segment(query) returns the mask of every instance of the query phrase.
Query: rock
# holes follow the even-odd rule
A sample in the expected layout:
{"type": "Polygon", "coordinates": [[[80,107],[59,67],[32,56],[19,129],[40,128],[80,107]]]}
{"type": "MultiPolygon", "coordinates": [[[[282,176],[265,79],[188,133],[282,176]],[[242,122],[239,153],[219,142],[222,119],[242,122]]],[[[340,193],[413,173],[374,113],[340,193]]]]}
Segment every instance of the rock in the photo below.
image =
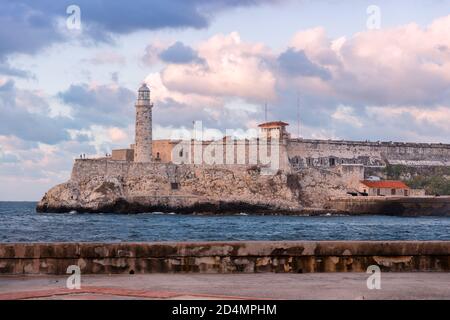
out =
{"type": "Polygon", "coordinates": [[[165,163],[140,163],[102,159],[90,160],[75,160],[70,180],[49,190],[37,206],[39,212],[69,212],[73,210],[80,212],[115,212],[119,213],[162,212],[193,213],[197,212],[220,213],[263,213],[292,214],[308,212],[308,214],[323,213],[323,205],[330,196],[346,194],[339,174],[325,174],[321,172],[308,170],[307,172],[295,173],[281,170],[271,174],[264,174],[265,170],[257,166],[235,165],[177,165],[165,163]],[[305,205],[310,207],[315,204],[318,210],[304,209],[305,205]]]}
{"type": "Polygon", "coordinates": [[[224,213],[237,213],[250,211],[263,213],[272,212],[297,212],[302,209],[299,199],[299,184],[288,185],[285,172],[270,176],[260,174],[260,170],[247,170],[246,166],[227,167],[223,166],[204,166],[142,163],[122,162],[117,167],[117,162],[101,160],[90,160],[88,161],[76,161],[70,180],[49,190],[37,206],[39,212],[69,212],[73,210],[80,212],[124,212],[128,213],[153,211],[186,213],[201,212],[224,213]]]}

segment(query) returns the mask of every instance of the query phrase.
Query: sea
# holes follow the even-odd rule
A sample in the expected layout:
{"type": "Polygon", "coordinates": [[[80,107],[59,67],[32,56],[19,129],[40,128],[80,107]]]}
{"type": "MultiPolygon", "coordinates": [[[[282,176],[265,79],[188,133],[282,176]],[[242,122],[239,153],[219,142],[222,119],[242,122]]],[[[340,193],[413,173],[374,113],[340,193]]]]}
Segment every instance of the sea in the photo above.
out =
{"type": "Polygon", "coordinates": [[[93,214],[71,213],[36,213],[36,202],[0,202],[0,242],[129,242],[152,241],[197,241],[284,240],[450,240],[450,217],[409,217],[387,216],[293,216],[271,215],[252,215],[247,212],[233,215],[192,215],[166,214],[155,212],[136,214],[117,214],[111,213],[93,214]]]}

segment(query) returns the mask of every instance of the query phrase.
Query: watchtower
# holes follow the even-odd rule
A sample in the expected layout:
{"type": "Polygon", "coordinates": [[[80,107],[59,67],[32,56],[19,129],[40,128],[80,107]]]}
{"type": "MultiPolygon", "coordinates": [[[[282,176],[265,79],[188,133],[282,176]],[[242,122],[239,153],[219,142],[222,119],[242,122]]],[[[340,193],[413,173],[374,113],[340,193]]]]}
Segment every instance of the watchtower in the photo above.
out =
{"type": "Polygon", "coordinates": [[[144,82],[138,91],[138,97],[137,101],[135,105],[136,109],[135,141],[134,152],[134,162],[152,162],[152,109],[153,105],[150,99],[150,90],[144,82]]]}

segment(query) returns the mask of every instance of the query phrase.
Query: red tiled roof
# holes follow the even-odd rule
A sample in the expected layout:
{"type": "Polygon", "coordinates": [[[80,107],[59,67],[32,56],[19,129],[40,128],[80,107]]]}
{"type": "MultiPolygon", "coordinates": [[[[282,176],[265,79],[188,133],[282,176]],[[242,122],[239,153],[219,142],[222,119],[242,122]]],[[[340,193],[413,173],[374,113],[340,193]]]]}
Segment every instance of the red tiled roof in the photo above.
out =
{"type": "Polygon", "coordinates": [[[271,121],[273,122],[269,122],[263,123],[258,125],[258,127],[264,127],[262,128],[271,127],[288,126],[289,124],[285,122],[281,121],[271,121]]]}
{"type": "Polygon", "coordinates": [[[371,181],[365,180],[360,182],[370,188],[380,188],[399,189],[409,189],[409,188],[404,182],[395,180],[391,180],[371,181]]]}

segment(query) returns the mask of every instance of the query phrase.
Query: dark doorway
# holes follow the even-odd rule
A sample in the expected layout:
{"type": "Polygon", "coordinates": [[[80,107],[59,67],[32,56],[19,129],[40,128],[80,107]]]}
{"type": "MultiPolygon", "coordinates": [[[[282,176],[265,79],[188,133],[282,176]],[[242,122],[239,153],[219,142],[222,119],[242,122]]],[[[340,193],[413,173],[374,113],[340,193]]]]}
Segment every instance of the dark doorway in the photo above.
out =
{"type": "Polygon", "coordinates": [[[336,164],[336,159],[334,158],[330,158],[329,161],[330,166],[335,166],[336,164]]]}

